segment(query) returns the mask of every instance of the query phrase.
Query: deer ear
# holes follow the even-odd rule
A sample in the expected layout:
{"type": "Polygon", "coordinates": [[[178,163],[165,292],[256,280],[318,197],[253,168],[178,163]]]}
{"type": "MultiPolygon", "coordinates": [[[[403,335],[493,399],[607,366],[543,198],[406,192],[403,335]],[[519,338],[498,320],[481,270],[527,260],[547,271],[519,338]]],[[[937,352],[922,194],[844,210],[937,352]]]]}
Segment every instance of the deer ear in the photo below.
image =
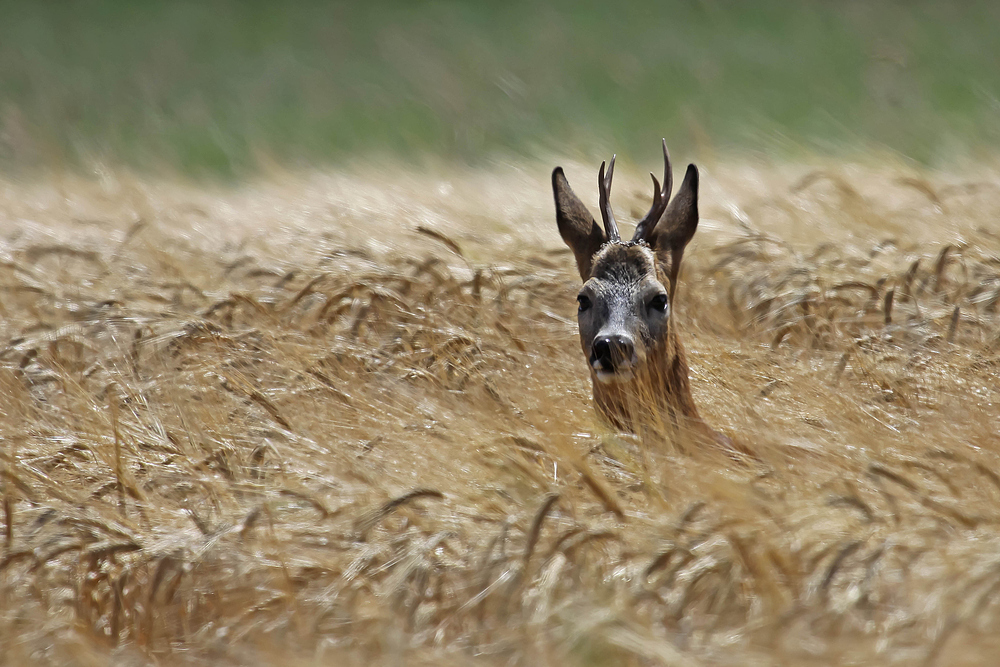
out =
{"type": "Polygon", "coordinates": [[[672,301],[684,249],[696,232],[699,218],[697,201],[698,197],[699,174],[695,164],[689,164],[683,183],[652,231],[647,236],[647,241],[654,251],[660,264],[670,279],[669,292],[672,301]]]}
{"type": "Polygon", "coordinates": [[[574,255],[581,278],[584,282],[590,277],[593,256],[606,240],[604,233],[586,207],[572,191],[561,167],[557,167],[552,174],[552,182],[558,228],[562,238],[574,255]]]}

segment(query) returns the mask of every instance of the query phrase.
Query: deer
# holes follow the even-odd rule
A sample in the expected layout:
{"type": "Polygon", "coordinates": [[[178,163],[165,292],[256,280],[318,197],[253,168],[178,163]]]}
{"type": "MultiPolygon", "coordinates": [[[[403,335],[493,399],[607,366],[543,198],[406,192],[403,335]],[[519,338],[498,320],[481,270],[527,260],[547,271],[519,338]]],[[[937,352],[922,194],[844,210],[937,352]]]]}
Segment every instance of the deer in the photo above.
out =
{"type": "Polygon", "coordinates": [[[577,298],[580,341],[591,374],[594,402],[599,414],[619,430],[637,432],[645,425],[668,425],[694,435],[697,439],[733,450],[733,442],[707,425],[701,417],[691,393],[687,360],[672,311],[683,252],[695,233],[699,222],[698,205],[699,170],[693,163],[688,166],[682,184],[672,200],[673,177],[668,147],[663,139],[664,172],[662,186],[653,173],[653,205],[638,224],[630,242],[622,241],[610,200],[615,159],[601,165],[598,176],[599,204],[603,222],[603,230],[574,192],[560,166],[551,173],[559,235],[572,252],[583,284],[577,298]]]}

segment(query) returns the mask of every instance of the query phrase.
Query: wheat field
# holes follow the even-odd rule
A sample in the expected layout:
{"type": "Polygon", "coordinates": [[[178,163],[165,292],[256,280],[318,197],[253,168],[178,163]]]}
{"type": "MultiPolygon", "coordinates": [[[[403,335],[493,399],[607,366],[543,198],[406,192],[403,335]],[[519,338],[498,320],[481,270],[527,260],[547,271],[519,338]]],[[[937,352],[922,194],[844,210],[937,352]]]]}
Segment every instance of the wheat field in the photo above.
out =
{"type": "MultiPolygon", "coordinates": [[[[575,323],[576,270],[556,231],[546,162],[418,170],[383,164],[339,172],[271,171],[242,186],[199,186],[104,170],[89,178],[62,174],[0,184],[0,471],[4,512],[0,516],[0,665],[970,665],[990,663],[1000,622],[1000,395],[996,380],[1000,334],[1000,172],[989,166],[927,173],[890,157],[869,164],[720,162],[703,165],[701,227],[685,259],[675,311],[692,367],[692,388],[707,421],[751,449],[757,458],[740,460],[684,442],[612,432],[594,413],[575,323]]],[[[620,163],[614,198],[623,229],[648,207],[648,180],[620,163]]],[[[564,164],[577,193],[596,211],[596,164],[564,164]]]]}

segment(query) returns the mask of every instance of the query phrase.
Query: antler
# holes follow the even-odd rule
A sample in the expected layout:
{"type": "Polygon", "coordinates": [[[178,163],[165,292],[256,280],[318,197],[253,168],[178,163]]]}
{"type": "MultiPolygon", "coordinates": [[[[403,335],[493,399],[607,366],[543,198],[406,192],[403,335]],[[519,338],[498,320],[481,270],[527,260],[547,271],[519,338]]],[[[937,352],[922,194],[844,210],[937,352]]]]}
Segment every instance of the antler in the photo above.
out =
{"type": "Polygon", "coordinates": [[[599,176],[600,207],[601,211],[606,235],[609,242],[621,243],[621,239],[620,235],[610,202],[610,192],[616,155],[613,155],[607,170],[607,174],[605,177],[605,164],[603,161],[600,169],[599,176]]]}
{"type": "Polygon", "coordinates": [[[661,191],[660,185],[655,176],[651,173],[654,186],[653,203],[646,215],[637,225],[632,241],[646,240],[647,236],[654,228],[666,209],[672,190],[672,172],[670,158],[665,139],[662,142],[664,161],[664,167],[663,186],[661,191]]]}

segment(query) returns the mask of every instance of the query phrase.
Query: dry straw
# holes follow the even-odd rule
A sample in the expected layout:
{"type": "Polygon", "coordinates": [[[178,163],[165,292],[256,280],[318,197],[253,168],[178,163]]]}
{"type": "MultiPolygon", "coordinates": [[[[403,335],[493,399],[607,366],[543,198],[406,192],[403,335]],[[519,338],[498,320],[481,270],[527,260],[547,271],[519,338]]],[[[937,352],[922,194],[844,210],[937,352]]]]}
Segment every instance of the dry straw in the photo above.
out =
{"type": "MultiPolygon", "coordinates": [[[[707,419],[755,453],[740,462],[666,427],[635,436],[612,432],[595,418],[574,325],[575,272],[557,237],[543,167],[399,176],[388,189],[382,174],[284,175],[234,191],[208,191],[126,177],[4,186],[0,195],[0,417],[3,535],[0,574],[0,664],[227,664],[595,665],[980,664],[995,654],[1000,578],[1000,465],[997,454],[1000,239],[995,230],[1000,177],[914,174],[903,168],[732,166],[705,174],[700,235],[689,252],[677,299],[697,397],[707,419]]],[[[645,181],[623,172],[618,197],[645,201],[645,181]]]]}

